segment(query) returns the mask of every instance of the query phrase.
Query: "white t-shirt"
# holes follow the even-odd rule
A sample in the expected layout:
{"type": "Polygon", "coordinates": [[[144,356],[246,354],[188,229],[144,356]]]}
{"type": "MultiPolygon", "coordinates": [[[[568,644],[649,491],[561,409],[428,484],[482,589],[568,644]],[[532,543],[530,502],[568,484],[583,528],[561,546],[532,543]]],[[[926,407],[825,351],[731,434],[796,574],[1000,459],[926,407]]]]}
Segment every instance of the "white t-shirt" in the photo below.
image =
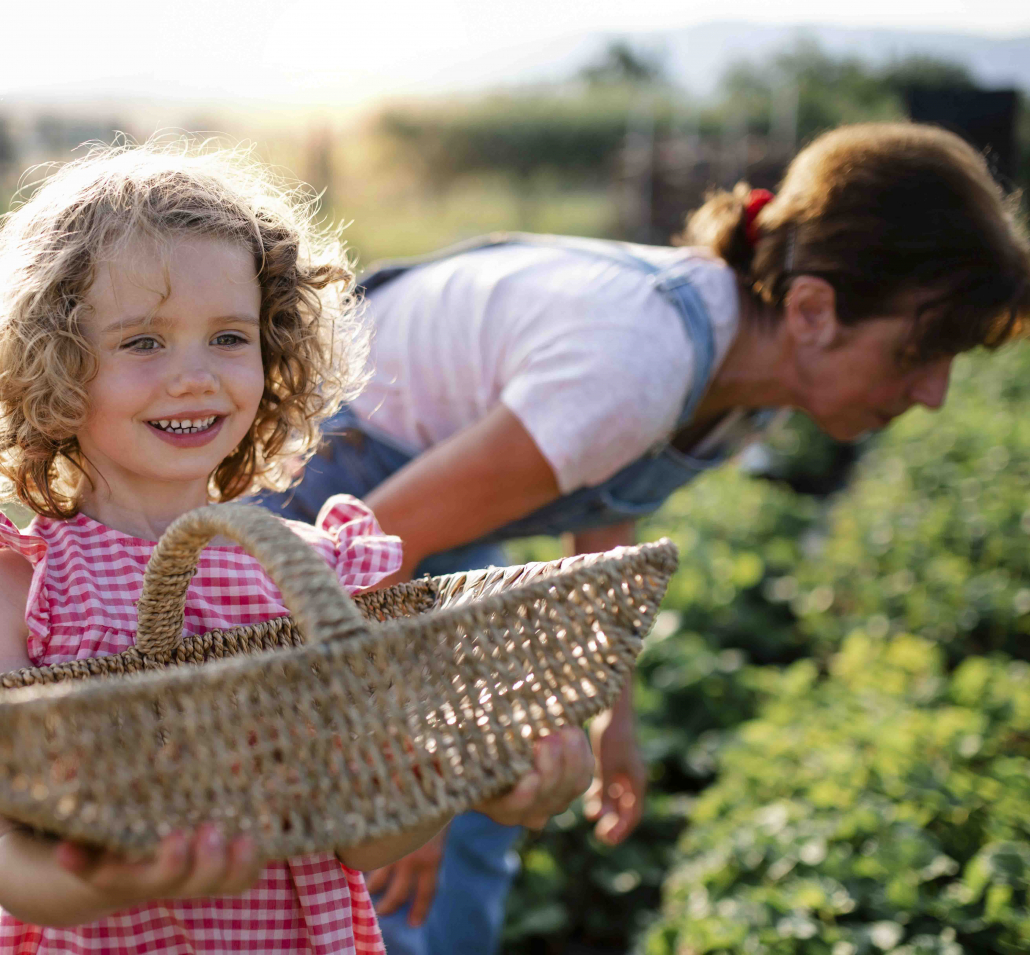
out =
{"type": "MultiPolygon", "coordinates": [[[[678,311],[643,272],[567,249],[517,244],[476,250],[408,271],[369,294],[368,316],[375,329],[372,357],[374,377],[352,408],[373,428],[417,454],[481,419],[501,401],[519,418],[553,469],[562,493],[600,483],[668,436],[682,409],[692,378],[695,357],[678,311]]],[[[660,267],[689,259],[691,281],[712,316],[717,366],[725,356],[738,329],[738,294],[734,273],[725,263],[691,249],[627,245],[627,251],[660,267]]]]}

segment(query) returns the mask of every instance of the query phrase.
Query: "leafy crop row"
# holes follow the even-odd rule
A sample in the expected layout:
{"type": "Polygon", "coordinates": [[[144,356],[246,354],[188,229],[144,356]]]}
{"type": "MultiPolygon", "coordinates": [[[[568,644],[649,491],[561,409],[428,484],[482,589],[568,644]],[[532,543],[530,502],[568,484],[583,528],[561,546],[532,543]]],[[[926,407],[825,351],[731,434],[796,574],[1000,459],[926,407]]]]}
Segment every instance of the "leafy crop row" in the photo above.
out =
{"type": "Polygon", "coordinates": [[[818,472],[836,453],[798,422],[773,446],[772,482],[723,468],[677,495],[645,531],[647,538],[667,534],[680,545],[682,563],[638,667],[638,713],[653,777],[644,824],[622,847],[600,847],[582,817],[569,812],[524,848],[524,869],[510,903],[506,953],[625,952],[634,942],[645,955],[780,953],[831,955],[1016,952],[1030,949],[1030,666],[1030,430],[1030,353],[1018,347],[957,362],[948,406],[937,415],[915,410],[866,447],[848,487],[826,502],[792,492],[799,471],[818,472]]]}

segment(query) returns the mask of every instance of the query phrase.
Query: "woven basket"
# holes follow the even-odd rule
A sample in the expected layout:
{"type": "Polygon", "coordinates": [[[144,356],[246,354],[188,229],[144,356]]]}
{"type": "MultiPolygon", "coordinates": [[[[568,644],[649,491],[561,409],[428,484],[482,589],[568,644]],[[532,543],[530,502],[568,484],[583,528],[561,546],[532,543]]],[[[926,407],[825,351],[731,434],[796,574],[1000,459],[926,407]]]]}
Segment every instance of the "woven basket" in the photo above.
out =
{"type": "Polygon", "coordinates": [[[146,572],[139,608],[137,645],[117,655],[7,673],[0,696],[0,813],[62,837],[119,850],[131,858],[146,855],[165,834],[212,820],[229,836],[250,832],[262,859],[271,860],[362,843],[474,805],[506,789],[531,768],[534,739],[566,724],[580,724],[612,703],[631,668],[676,564],[675,546],[666,541],[554,562],[447,575],[348,599],[319,555],[266,511],[247,505],[217,505],[188,513],[174,522],[156,546],[146,572]],[[202,549],[217,534],[235,540],[260,561],[279,588],[294,617],[182,639],[184,595],[202,549]]]}

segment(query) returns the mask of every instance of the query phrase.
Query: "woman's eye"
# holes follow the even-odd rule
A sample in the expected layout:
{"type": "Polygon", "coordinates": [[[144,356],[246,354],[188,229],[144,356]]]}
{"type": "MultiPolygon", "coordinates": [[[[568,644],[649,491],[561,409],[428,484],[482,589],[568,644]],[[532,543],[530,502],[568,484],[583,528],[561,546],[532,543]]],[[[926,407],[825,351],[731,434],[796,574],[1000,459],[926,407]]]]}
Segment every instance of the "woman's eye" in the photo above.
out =
{"type": "Polygon", "coordinates": [[[224,347],[230,347],[247,343],[247,339],[242,335],[235,332],[225,332],[217,335],[213,340],[213,344],[224,347]]]}
{"type": "Polygon", "coordinates": [[[917,345],[907,345],[899,349],[896,355],[896,361],[897,365],[903,368],[911,368],[921,364],[924,359],[917,345]]]}

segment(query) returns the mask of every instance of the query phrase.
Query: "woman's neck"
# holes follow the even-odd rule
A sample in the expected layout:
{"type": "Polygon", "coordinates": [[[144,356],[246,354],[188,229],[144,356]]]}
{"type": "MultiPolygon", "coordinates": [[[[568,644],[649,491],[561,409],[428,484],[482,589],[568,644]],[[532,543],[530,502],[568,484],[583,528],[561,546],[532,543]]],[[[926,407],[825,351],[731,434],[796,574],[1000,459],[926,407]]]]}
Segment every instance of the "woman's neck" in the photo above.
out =
{"type": "Polygon", "coordinates": [[[694,421],[708,421],[719,417],[734,408],[753,408],[790,406],[794,404],[790,370],[791,366],[786,340],[776,316],[766,306],[759,304],[745,288],[740,287],[738,297],[740,311],[738,331],[726,355],[712,379],[705,394],[694,415],[694,421]]]}

